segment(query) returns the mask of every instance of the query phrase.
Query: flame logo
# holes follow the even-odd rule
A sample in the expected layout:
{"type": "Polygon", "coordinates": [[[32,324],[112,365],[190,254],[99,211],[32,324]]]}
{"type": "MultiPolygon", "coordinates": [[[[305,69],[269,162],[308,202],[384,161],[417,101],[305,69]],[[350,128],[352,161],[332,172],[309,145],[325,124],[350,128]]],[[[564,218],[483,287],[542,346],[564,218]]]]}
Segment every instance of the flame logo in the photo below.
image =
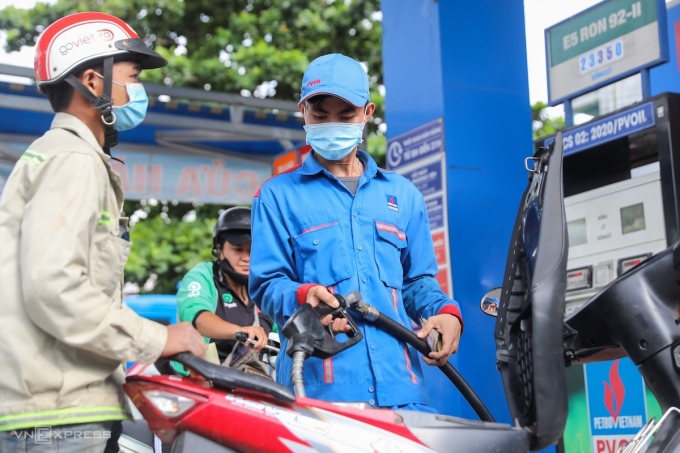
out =
{"type": "Polygon", "coordinates": [[[605,406],[615,422],[619,414],[625,398],[625,388],[618,371],[619,365],[619,360],[616,360],[612,365],[609,371],[609,378],[610,382],[603,381],[604,387],[604,400],[605,406]]]}
{"type": "Polygon", "coordinates": [[[111,31],[107,29],[102,29],[97,31],[102,39],[106,41],[110,41],[115,38],[114,37],[114,33],[111,31]]]}

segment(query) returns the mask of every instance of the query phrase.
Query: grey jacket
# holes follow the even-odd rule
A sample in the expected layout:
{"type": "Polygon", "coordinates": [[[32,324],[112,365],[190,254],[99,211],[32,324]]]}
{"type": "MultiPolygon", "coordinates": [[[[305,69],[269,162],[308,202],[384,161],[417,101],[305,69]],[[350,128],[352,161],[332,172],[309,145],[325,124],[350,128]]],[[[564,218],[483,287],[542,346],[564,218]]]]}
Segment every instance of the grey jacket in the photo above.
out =
{"type": "Polygon", "coordinates": [[[127,218],[119,218],[123,200],[120,177],[110,166],[110,157],[104,153],[90,130],[74,116],[58,112],[49,131],[32,143],[17,163],[6,183],[0,205],[0,431],[42,426],[124,419],[129,415],[121,385],[124,380],[123,361],[153,362],[160,354],[168,336],[164,326],[140,317],[122,303],[123,271],[130,248],[130,242],[120,237],[121,225],[127,226],[127,218]]]}

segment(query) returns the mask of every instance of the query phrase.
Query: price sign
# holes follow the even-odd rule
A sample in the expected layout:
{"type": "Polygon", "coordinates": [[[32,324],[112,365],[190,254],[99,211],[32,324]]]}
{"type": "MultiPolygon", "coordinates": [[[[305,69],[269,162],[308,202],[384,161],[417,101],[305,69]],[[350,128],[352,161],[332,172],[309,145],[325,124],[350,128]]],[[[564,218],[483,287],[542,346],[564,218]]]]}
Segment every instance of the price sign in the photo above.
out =
{"type": "Polygon", "coordinates": [[[547,68],[549,91],[549,104],[554,105],[630,75],[644,68],[656,65],[667,61],[667,42],[666,9],[664,0],[610,0],[601,3],[546,30],[547,68]]]}
{"type": "Polygon", "coordinates": [[[607,65],[624,57],[624,45],[623,40],[620,38],[612,42],[608,43],[582,55],[579,58],[579,70],[581,75],[585,74],[607,65]]]}

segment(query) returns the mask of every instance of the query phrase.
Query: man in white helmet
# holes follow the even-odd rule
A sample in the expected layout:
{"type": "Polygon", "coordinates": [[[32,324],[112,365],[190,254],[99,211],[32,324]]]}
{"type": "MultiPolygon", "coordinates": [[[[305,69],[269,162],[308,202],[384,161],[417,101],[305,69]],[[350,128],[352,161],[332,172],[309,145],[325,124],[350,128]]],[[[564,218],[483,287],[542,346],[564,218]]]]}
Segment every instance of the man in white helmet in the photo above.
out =
{"type": "Polygon", "coordinates": [[[35,66],[37,84],[48,98],[56,114],[49,131],[32,143],[17,163],[4,188],[0,204],[0,370],[0,451],[117,452],[121,421],[130,416],[122,388],[125,361],[152,362],[162,356],[188,351],[201,356],[207,349],[200,334],[188,322],[167,327],[138,316],[122,303],[123,271],[130,247],[126,218],[119,217],[123,201],[120,176],[110,167],[110,148],[117,143],[117,132],[138,126],[145,116],[148,99],[138,79],[141,70],[162,67],[167,61],[148,47],[126,23],[108,14],[86,11],[61,18],[45,29],[36,45],[35,66]]]}

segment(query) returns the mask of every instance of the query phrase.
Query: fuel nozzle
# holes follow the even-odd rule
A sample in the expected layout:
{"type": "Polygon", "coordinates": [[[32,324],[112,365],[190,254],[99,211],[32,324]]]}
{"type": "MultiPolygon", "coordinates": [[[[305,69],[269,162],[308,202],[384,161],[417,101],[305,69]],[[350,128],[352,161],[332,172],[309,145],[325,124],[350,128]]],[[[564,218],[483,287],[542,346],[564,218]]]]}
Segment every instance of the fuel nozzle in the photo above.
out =
{"type": "Polygon", "coordinates": [[[340,304],[339,308],[334,309],[324,304],[320,304],[315,308],[308,304],[304,304],[297,308],[293,314],[286,322],[281,331],[289,340],[286,352],[289,356],[298,351],[303,351],[308,356],[312,356],[324,359],[332,356],[354,345],[363,339],[363,335],[352,318],[346,311],[346,303],[342,296],[336,295],[340,304]],[[347,340],[339,343],[330,327],[324,327],[320,320],[330,313],[335,318],[345,318],[351,330],[345,332],[347,340]]]}

